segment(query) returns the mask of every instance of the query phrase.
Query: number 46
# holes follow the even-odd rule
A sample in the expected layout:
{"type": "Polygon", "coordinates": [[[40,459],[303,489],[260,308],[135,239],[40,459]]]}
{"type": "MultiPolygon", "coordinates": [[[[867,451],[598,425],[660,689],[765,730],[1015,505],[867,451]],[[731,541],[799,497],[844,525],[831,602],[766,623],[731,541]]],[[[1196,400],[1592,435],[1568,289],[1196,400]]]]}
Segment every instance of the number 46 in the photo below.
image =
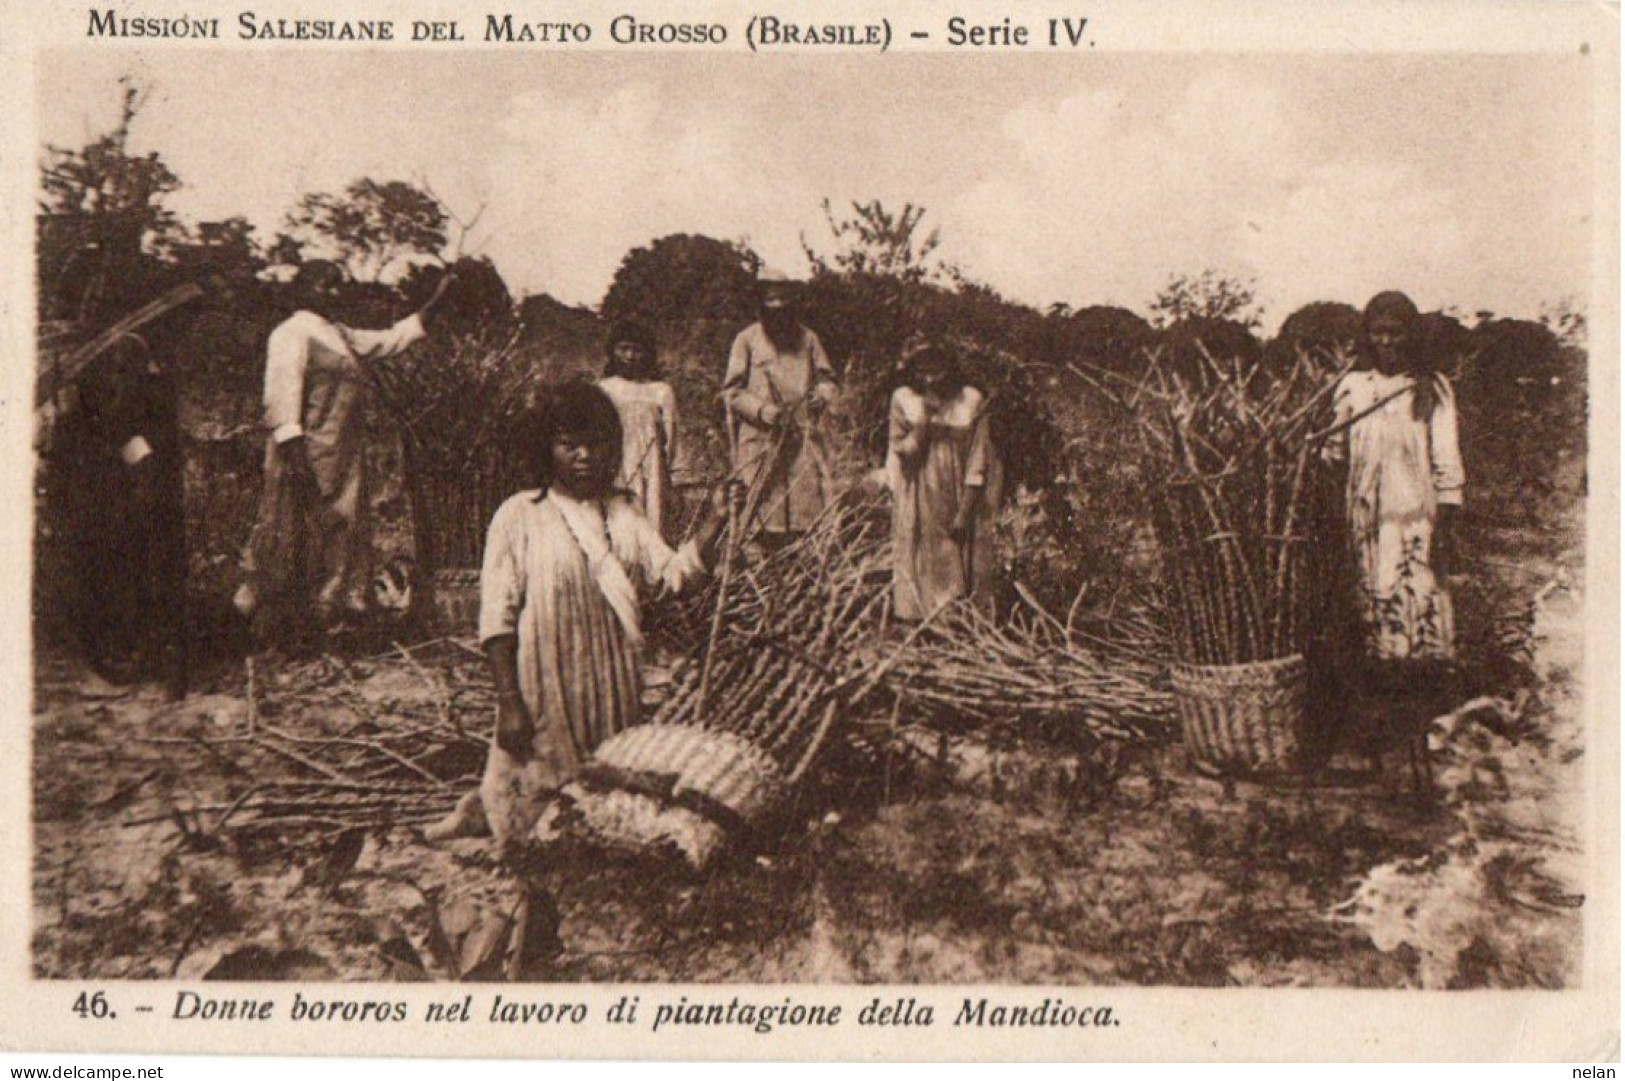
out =
{"type": "Polygon", "coordinates": [[[113,1016],[104,992],[98,991],[92,995],[87,992],[81,992],[72,1007],[73,1012],[83,1018],[105,1019],[113,1016]]]}

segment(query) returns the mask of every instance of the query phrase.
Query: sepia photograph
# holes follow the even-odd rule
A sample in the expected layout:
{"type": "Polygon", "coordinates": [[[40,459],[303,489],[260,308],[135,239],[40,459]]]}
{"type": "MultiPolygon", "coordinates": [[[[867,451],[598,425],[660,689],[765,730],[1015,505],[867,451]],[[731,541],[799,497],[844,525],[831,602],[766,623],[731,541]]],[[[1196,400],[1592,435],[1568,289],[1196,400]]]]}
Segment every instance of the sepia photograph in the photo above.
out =
{"type": "Polygon", "coordinates": [[[594,10],[554,23],[465,8],[456,21],[403,6],[331,12],[62,9],[34,57],[28,169],[32,290],[6,384],[32,408],[29,425],[28,694],[10,726],[29,778],[8,812],[26,825],[27,983],[173,982],[153,1003],[168,1022],[246,1017],[267,994],[308,1021],[407,1021],[392,985],[484,983],[475,1021],[576,1024],[570,984],[642,993],[653,1024],[721,1034],[823,1023],[798,988],[877,986],[891,1025],[1110,1028],[1120,989],[1276,990],[1618,992],[1616,859],[1617,747],[1616,584],[1618,480],[1591,418],[1617,415],[1617,225],[1617,25],[1584,20],[1530,48],[1112,49],[1110,21],[1067,12],[704,17],[594,10]],[[995,988],[921,1003],[910,988],[995,988]]]}

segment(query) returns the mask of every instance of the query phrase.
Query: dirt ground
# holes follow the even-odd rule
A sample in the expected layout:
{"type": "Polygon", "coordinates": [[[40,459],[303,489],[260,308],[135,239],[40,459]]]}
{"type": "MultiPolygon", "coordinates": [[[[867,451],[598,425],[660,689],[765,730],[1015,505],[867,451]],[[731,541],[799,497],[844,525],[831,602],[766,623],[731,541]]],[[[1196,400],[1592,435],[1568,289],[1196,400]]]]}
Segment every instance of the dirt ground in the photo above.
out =
{"type": "MultiPolygon", "coordinates": [[[[1343,754],[1312,781],[1280,786],[1212,781],[1187,769],[1177,744],[1120,762],[1106,783],[1080,784],[1074,761],[1040,747],[994,750],[974,740],[906,732],[877,752],[842,742],[783,825],[699,876],[678,866],[606,853],[565,838],[532,855],[526,869],[559,939],[522,973],[526,979],[571,981],[948,982],[1274,986],[1566,986],[1577,971],[1585,867],[1576,825],[1583,820],[1583,744],[1580,725],[1581,587],[1575,562],[1528,560],[1480,572],[1534,605],[1533,651],[1520,682],[1479,689],[1517,707],[1440,725],[1432,740],[1436,799],[1422,800],[1397,749],[1373,773],[1363,757],[1343,754]]],[[[199,694],[168,704],[152,689],[114,700],[85,699],[67,657],[38,657],[34,748],[34,969],[41,977],[422,979],[455,977],[442,940],[474,911],[514,907],[522,879],[494,863],[485,841],[429,846],[410,822],[344,835],[318,825],[248,833],[232,822],[232,804],[263,776],[300,774],[296,762],[239,753],[249,719],[242,668],[221,664],[199,694]]],[[[434,710],[444,687],[480,678],[466,663],[436,679],[391,654],[337,663],[348,688],[385,718],[434,710]]],[[[286,730],[320,731],[347,698],[310,696],[277,720],[286,730]]],[[[292,675],[262,670],[262,689],[292,675]]]]}

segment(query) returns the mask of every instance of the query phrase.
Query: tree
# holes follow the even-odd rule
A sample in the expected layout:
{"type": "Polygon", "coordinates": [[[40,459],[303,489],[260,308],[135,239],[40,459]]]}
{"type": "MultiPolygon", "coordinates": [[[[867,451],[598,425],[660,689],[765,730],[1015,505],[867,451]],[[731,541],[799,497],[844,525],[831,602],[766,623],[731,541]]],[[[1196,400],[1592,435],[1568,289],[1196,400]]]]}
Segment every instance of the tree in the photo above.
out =
{"type": "Polygon", "coordinates": [[[380,182],[364,178],[354,181],[339,194],[316,192],[306,194],[287,218],[288,234],[295,240],[344,264],[357,281],[377,281],[395,262],[416,256],[438,258],[447,245],[448,215],[438,199],[405,181],[380,182]]]}
{"type": "Polygon", "coordinates": [[[1312,302],[1296,310],[1284,320],[1276,337],[1276,341],[1311,348],[1352,348],[1359,337],[1363,320],[1360,310],[1346,303],[1334,302],[1312,302]]]}
{"type": "MultiPolygon", "coordinates": [[[[502,333],[511,327],[516,317],[514,301],[508,286],[490,259],[485,257],[462,257],[449,268],[457,277],[441,303],[440,317],[449,328],[451,337],[491,332],[502,333]]],[[[410,308],[417,308],[427,299],[445,271],[437,267],[421,265],[412,267],[396,286],[410,308]]]]}
{"type": "Polygon", "coordinates": [[[1248,324],[1230,319],[1193,317],[1175,322],[1162,331],[1160,343],[1168,363],[1180,374],[1205,382],[1212,374],[1212,365],[1217,364],[1222,371],[1237,367],[1245,372],[1264,358],[1263,347],[1248,324]]]}
{"type": "Polygon", "coordinates": [[[653,325],[686,323],[697,320],[744,322],[755,316],[755,276],[761,260],[746,247],[701,235],[671,234],[628,252],[619,266],[599,308],[607,320],[635,319],[653,325]]]}
{"type": "Polygon", "coordinates": [[[1363,320],[1362,313],[1352,305],[1338,302],[1312,302],[1296,310],[1284,320],[1275,338],[1268,343],[1265,350],[1266,360],[1274,370],[1283,370],[1293,362],[1299,350],[1314,354],[1328,355],[1336,353],[1347,354],[1354,349],[1359,339],[1363,320]]]}
{"type": "Polygon", "coordinates": [[[183,240],[173,243],[169,251],[170,260],[177,269],[190,274],[213,274],[236,283],[244,283],[255,278],[267,264],[254,237],[253,225],[241,216],[234,216],[223,220],[199,222],[183,240]]]}
{"type": "Polygon", "coordinates": [[[1242,280],[1209,268],[1196,275],[1178,274],[1172,276],[1150,305],[1153,325],[1161,329],[1186,320],[1221,320],[1239,323],[1251,330],[1261,325],[1262,307],[1257,305],[1252,280],[1242,280]]]}
{"type": "Polygon", "coordinates": [[[1565,346],[1583,350],[1587,347],[1588,325],[1586,314],[1571,296],[1545,303],[1541,307],[1539,322],[1557,336],[1565,346]]]}
{"type": "Polygon", "coordinates": [[[1068,351],[1059,359],[1077,359],[1090,366],[1121,372],[1134,368],[1141,349],[1149,345],[1156,335],[1149,323],[1134,312],[1116,306],[1091,306],[1076,311],[1070,316],[1071,332],[1067,338],[1068,351]]]}
{"type": "Polygon", "coordinates": [[[37,217],[37,264],[42,318],[95,321],[145,299],[166,250],[185,235],[175,215],[163,204],[166,197],[181,187],[180,179],[155,152],[140,156],[129,151],[130,131],[144,97],[134,82],[124,79],[120,117],[114,129],[78,150],[47,145],[41,168],[41,189],[37,217]]]}
{"type": "Polygon", "coordinates": [[[1416,348],[1422,351],[1432,365],[1451,373],[1463,364],[1466,358],[1474,349],[1474,336],[1459,319],[1443,312],[1424,312],[1419,316],[1412,334],[1416,348]]]}
{"type": "Polygon", "coordinates": [[[304,244],[297,238],[286,232],[279,232],[265,251],[267,265],[274,266],[297,267],[304,259],[304,244]]]}
{"type": "Polygon", "coordinates": [[[1499,318],[1483,321],[1468,331],[1456,323],[1450,353],[1441,355],[1440,362],[1456,379],[1456,396],[1473,506],[1490,509],[1497,520],[1547,530],[1584,494],[1588,428],[1587,354],[1565,343],[1552,328],[1529,320],[1499,318]]]}
{"type": "Polygon", "coordinates": [[[948,267],[932,257],[940,242],[940,230],[934,229],[921,237],[920,228],[926,209],[908,201],[897,213],[890,212],[879,199],[851,204],[853,217],[838,220],[827,197],[822,205],[832,236],[842,246],[829,257],[819,253],[803,235],[801,244],[816,277],[833,273],[866,274],[896,278],[906,282],[941,281],[950,272],[948,267]]]}

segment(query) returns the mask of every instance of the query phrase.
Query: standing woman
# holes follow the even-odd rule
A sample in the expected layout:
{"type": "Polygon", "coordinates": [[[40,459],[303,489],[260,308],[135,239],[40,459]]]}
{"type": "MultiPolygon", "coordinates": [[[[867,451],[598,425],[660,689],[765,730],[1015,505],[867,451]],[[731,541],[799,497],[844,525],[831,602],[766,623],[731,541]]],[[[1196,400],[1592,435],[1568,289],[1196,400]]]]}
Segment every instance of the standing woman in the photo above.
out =
{"type": "Polygon", "coordinates": [[[1374,660],[1449,659],[1454,655],[1454,612],[1443,580],[1452,571],[1454,517],[1462,501],[1465,478],[1459,444],[1457,411],[1452,387],[1421,346],[1418,310],[1408,297],[1398,292],[1383,292],[1366,306],[1361,341],[1362,364],[1344,377],[1334,393],[1334,433],[1325,449],[1328,459],[1346,464],[1345,503],[1368,655],[1374,660]]]}
{"type": "Polygon", "coordinates": [[[800,320],[802,285],[782,272],[764,269],[759,276],[759,319],[734,337],[722,382],[722,397],[728,420],[734,476],[747,488],[760,486],[758,542],[767,550],[783,547],[806,532],[833,496],[823,419],[836,394],[833,368],[819,336],[800,320]]]}
{"type": "Polygon", "coordinates": [[[921,620],[956,598],[972,596],[984,584],[988,537],[986,528],[989,482],[997,467],[986,415],[987,400],[979,390],[966,384],[957,358],[945,348],[927,347],[911,357],[904,371],[903,383],[892,395],[889,427],[888,472],[894,496],[893,524],[895,615],[902,620],[921,620]]]}
{"type": "Polygon", "coordinates": [[[425,322],[444,296],[453,272],[443,273],[432,295],[416,313],[381,331],[351,328],[333,320],[345,274],[338,265],[323,259],[303,263],[292,284],[298,309],[273,330],[268,340],[264,400],[267,443],[264,485],[257,518],[243,562],[245,581],[233,600],[238,610],[255,622],[259,637],[291,645],[314,625],[334,629],[365,612],[371,553],[365,433],[368,391],[363,363],[401,353],[426,335],[425,322]]]}
{"type": "Polygon", "coordinates": [[[606,341],[607,363],[604,377],[598,384],[615,404],[623,431],[623,452],[615,485],[631,494],[657,532],[667,536],[665,507],[677,445],[677,402],[672,386],[663,379],[658,365],[653,334],[643,325],[628,322],[615,325],[606,341]]]}
{"type": "Polygon", "coordinates": [[[115,340],[79,377],[76,387],[79,407],[65,427],[67,453],[59,454],[56,467],[68,482],[59,486],[75,526],[72,532],[79,637],[94,672],[114,681],[161,678],[171,699],[183,698],[187,689],[187,621],[184,468],[173,365],[179,329],[171,318],[115,340]]]}

